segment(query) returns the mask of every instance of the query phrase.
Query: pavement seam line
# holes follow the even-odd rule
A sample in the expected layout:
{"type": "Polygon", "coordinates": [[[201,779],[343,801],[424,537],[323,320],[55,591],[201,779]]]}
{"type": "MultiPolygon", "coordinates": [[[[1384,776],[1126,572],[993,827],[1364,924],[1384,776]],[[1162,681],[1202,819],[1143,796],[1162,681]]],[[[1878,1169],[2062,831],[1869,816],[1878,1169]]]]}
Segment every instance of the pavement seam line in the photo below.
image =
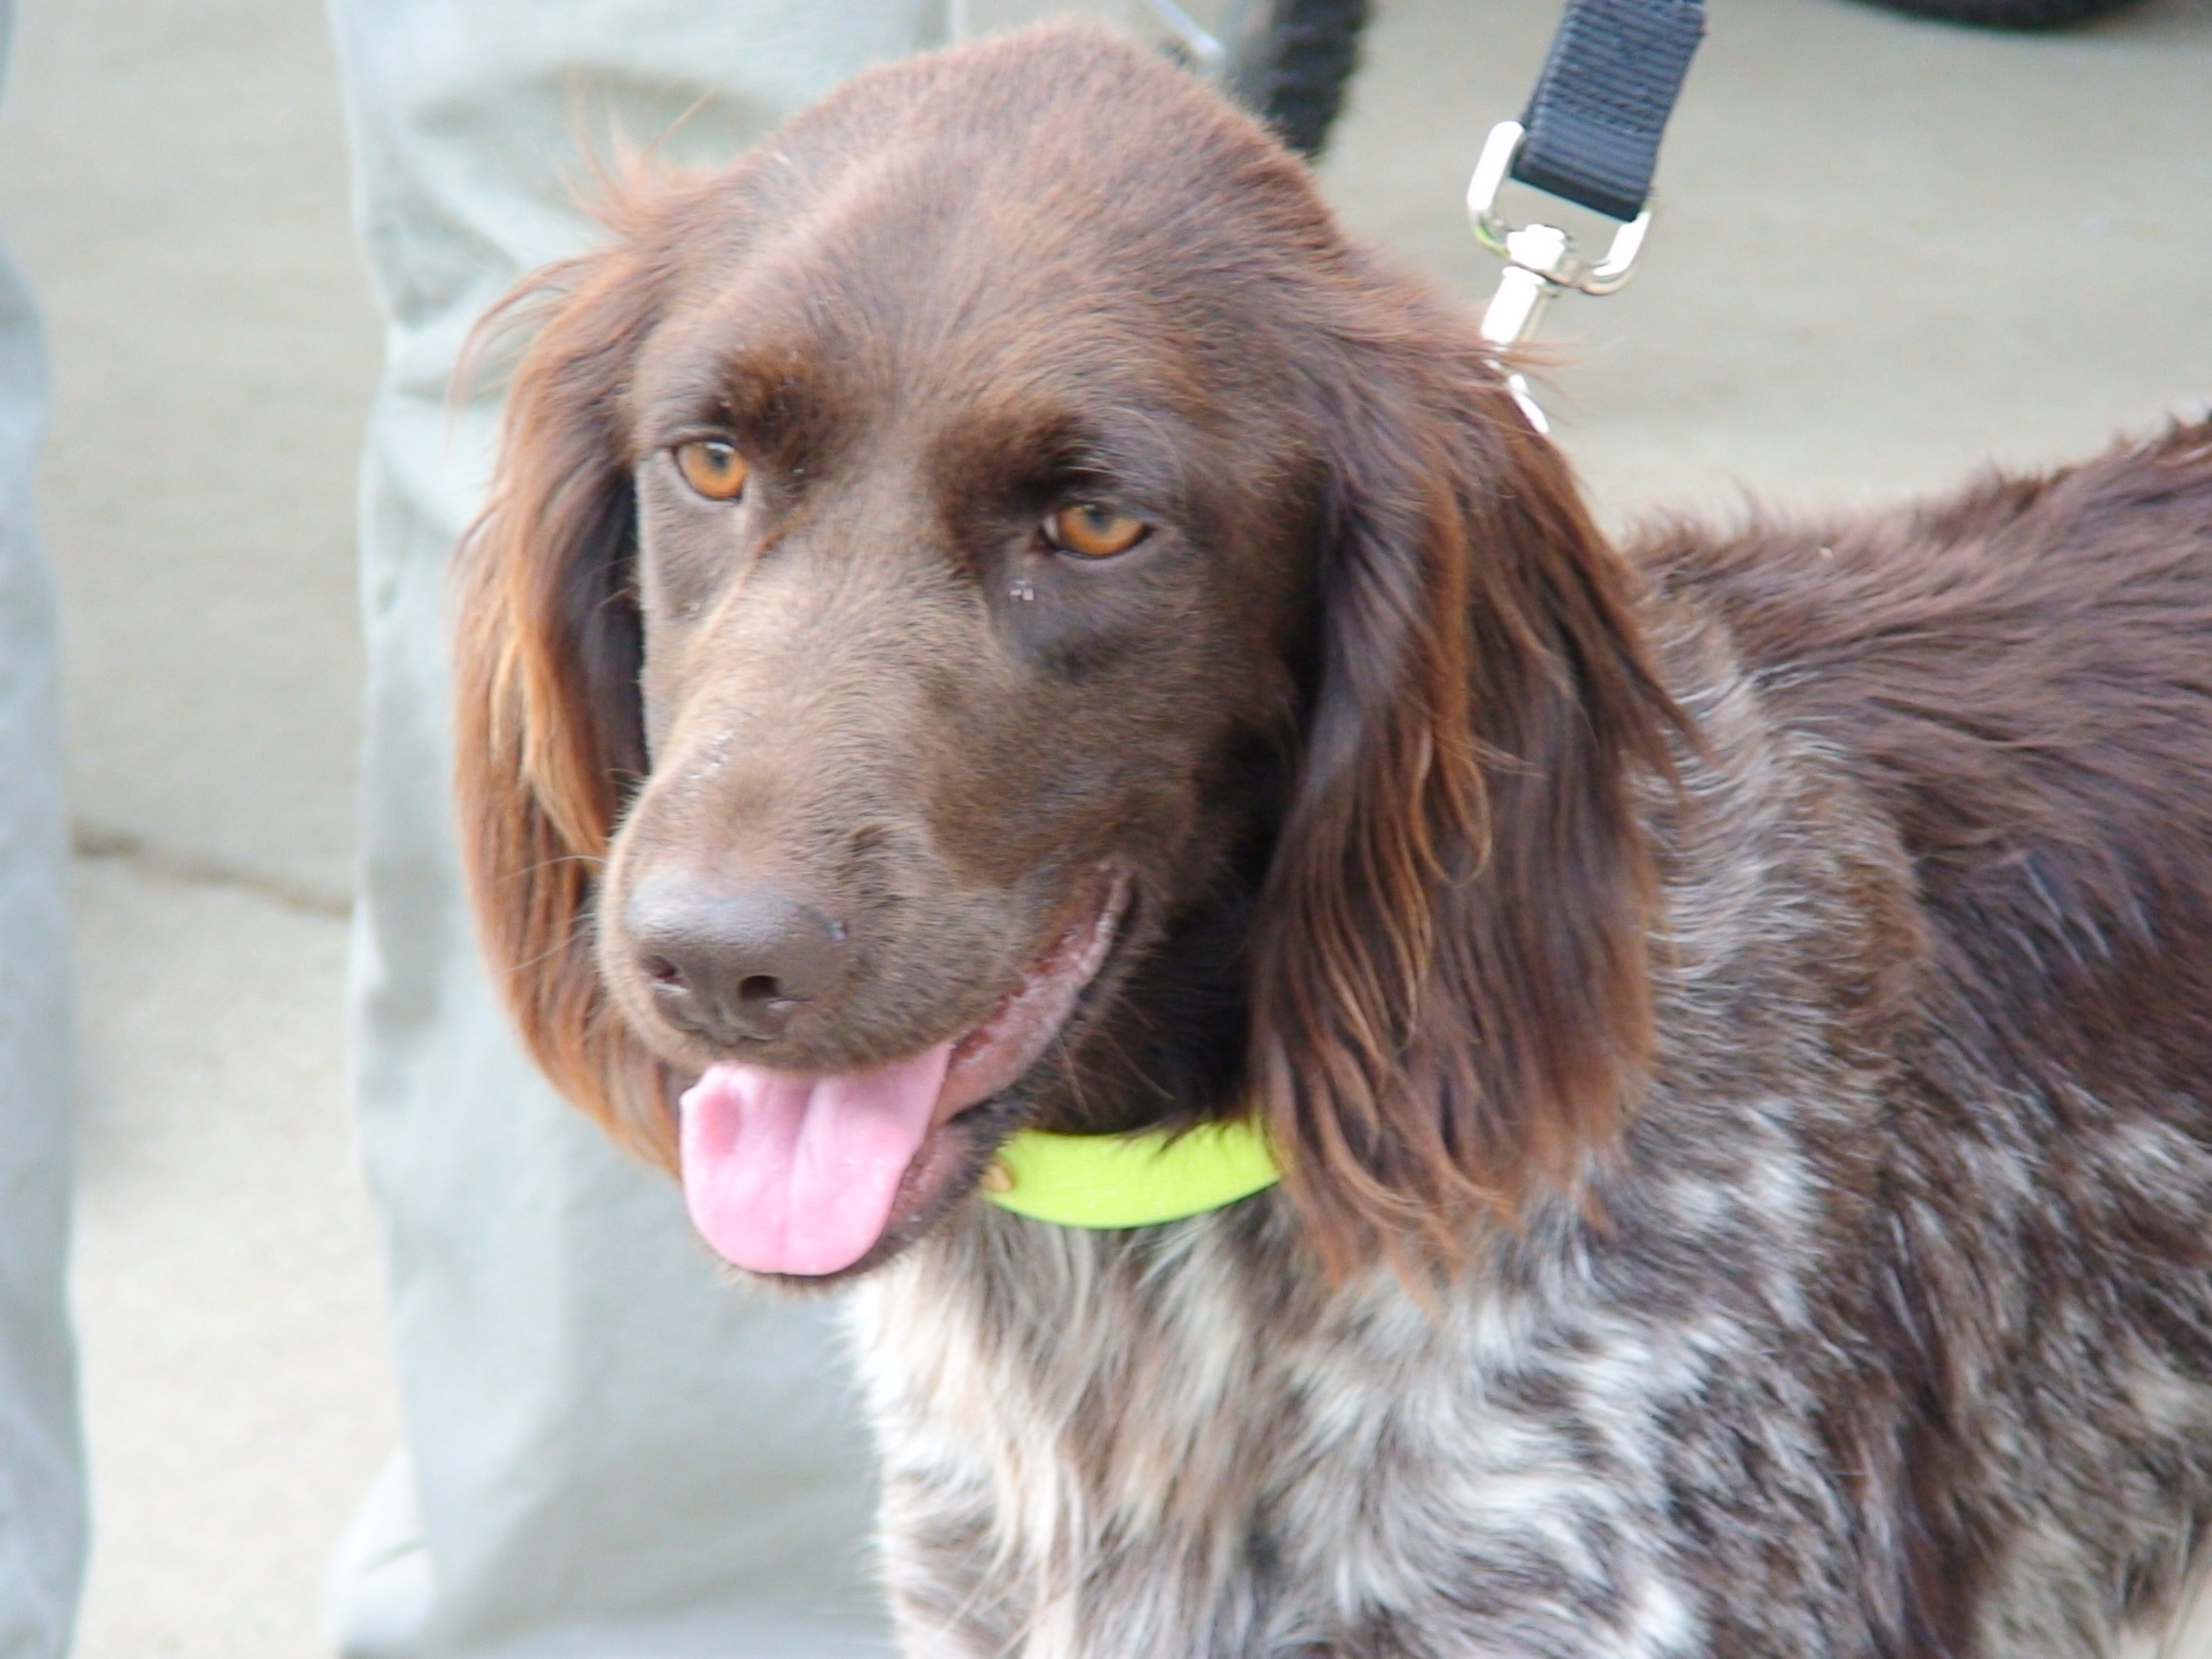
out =
{"type": "Polygon", "coordinates": [[[261,872],[214,856],[166,847],[126,830],[83,819],[71,819],[71,854],[80,860],[123,862],[149,877],[181,885],[224,888],[251,893],[290,910],[325,919],[347,920],[354,905],[350,895],[314,883],[261,872]]]}

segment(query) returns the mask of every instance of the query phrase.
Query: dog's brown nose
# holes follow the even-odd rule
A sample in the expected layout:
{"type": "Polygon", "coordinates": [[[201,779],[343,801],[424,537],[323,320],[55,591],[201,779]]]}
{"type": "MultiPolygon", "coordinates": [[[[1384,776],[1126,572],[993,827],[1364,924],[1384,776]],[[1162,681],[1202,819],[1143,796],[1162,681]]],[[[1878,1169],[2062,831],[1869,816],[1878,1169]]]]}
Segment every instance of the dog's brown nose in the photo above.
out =
{"type": "Polygon", "coordinates": [[[652,878],[633,891],[624,908],[625,930],[659,1008],[671,1023],[724,1047],[781,1036],[798,1005],[818,998],[833,984],[842,963],[845,930],[819,910],[773,892],[733,890],[688,875],[652,878]]]}

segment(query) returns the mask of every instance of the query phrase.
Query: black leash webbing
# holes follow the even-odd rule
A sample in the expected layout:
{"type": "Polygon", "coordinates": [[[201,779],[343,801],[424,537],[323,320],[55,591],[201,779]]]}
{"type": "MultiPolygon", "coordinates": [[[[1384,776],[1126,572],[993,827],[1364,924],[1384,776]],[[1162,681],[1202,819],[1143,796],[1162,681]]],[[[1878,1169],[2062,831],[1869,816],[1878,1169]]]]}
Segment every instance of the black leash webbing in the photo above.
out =
{"type": "Polygon", "coordinates": [[[1521,181],[1623,222],[1633,220],[1647,204],[1660,139],[1706,22],[1703,0],[1569,0],[1522,123],[1527,132],[1510,173],[1521,181]]]}

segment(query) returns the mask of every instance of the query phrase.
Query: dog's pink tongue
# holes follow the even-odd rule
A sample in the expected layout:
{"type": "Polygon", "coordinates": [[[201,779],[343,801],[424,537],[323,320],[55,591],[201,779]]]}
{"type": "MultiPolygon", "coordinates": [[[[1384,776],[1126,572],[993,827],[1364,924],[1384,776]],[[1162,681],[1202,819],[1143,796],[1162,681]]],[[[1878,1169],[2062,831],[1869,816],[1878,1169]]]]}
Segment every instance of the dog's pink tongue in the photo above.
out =
{"type": "Polygon", "coordinates": [[[910,1059],[863,1073],[809,1076],[732,1064],[712,1066],[681,1099],[681,1164],[689,1213],[698,1231],[716,1251],[737,1265],[758,1272],[807,1275],[830,1274],[858,1261],[884,1232],[902,1176],[929,1128],[953,1045],[949,1041],[910,1059]]]}

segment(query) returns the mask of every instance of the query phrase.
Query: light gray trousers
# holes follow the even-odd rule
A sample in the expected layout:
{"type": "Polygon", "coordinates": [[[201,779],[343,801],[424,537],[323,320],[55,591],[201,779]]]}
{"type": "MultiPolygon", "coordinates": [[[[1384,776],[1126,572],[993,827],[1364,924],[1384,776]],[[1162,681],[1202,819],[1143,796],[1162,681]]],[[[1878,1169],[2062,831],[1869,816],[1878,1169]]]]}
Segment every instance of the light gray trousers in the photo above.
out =
{"type": "MultiPolygon", "coordinates": [[[[0,1659],[57,1659],[66,1649],[84,1567],[85,1499],[64,1289],[71,1157],[69,1004],[65,903],[66,851],[53,593],[32,518],[32,472],[46,405],[46,364],[40,328],[28,290],[4,250],[0,250],[0,1659]]],[[[13,0],[0,0],[0,75],[5,68],[13,0]]]]}
{"type": "Polygon", "coordinates": [[[0,251],[0,1659],[53,1659],[64,1650],[83,1570],[84,1492],[74,1399],[74,1364],[64,1310],[71,1128],[68,967],[64,900],[65,842],[52,592],[30,513],[31,469],[44,409],[44,361],[36,313],[15,267],[0,251]]]}

